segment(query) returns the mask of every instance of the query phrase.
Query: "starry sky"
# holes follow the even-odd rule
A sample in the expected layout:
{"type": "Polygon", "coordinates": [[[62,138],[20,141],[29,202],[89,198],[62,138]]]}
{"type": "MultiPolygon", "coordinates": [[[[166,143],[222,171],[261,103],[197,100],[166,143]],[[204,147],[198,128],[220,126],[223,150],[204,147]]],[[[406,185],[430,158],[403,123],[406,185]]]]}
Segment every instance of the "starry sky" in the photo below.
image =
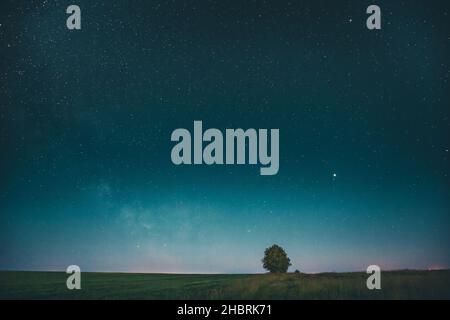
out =
{"type": "Polygon", "coordinates": [[[384,269],[418,268],[423,269],[450,268],[450,180],[449,175],[450,117],[450,5],[448,1],[143,1],[3,1],[0,5],[0,270],[65,270],[68,265],[77,264],[85,271],[250,273],[263,272],[261,260],[265,248],[277,242],[291,257],[292,268],[307,272],[364,270],[372,263],[384,269]],[[258,165],[174,166],[170,159],[172,131],[179,127],[193,130],[193,120],[202,120],[204,128],[280,128],[280,170],[276,176],[260,176],[258,165]],[[382,11],[382,30],[366,29],[366,6],[376,3],[382,11]],[[72,4],[80,5],[82,30],[66,29],[66,8],[72,4]]]}

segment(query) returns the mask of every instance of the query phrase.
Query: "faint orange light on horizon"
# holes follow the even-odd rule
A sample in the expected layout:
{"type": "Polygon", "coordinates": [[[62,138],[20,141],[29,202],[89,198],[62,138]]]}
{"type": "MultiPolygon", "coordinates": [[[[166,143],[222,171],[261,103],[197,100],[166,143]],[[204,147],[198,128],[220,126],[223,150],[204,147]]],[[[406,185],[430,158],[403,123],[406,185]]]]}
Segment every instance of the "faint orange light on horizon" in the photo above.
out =
{"type": "Polygon", "coordinates": [[[445,270],[446,268],[444,266],[440,265],[432,265],[426,270],[430,271],[445,270]]]}

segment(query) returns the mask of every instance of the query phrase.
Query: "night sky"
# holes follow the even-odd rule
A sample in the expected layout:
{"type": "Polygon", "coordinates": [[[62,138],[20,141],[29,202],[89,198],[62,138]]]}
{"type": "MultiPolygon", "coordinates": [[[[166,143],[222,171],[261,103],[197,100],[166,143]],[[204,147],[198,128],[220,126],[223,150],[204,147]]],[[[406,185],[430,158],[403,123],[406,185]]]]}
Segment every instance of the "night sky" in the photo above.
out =
{"type": "Polygon", "coordinates": [[[0,1],[0,269],[41,270],[62,270],[74,263],[84,271],[262,273],[261,259],[265,248],[276,242],[286,250],[293,264],[291,268],[307,272],[364,270],[372,263],[384,269],[420,268],[425,269],[450,268],[450,153],[450,3],[446,1],[155,1],[0,1]],[[276,176],[260,176],[259,165],[174,165],[171,161],[171,132],[179,127],[192,131],[194,119],[203,121],[204,128],[280,128],[280,169],[276,176]],[[366,29],[366,7],[372,3],[381,6],[382,30],[366,29]],[[80,5],[82,30],[66,29],[66,7],[71,4],[80,5]]]}

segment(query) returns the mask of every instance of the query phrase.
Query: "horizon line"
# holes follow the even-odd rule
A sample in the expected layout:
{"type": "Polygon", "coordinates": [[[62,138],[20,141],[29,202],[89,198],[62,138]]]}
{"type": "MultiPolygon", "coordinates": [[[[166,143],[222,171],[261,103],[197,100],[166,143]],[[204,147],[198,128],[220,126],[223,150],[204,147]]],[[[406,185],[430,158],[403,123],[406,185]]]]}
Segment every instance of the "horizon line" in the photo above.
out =
{"type": "MultiPolygon", "coordinates": [[[[82,271],[82,273],[92,273],[115,274],[128,274],[169,275],[253,275],[276,274],[295,274],[295,271],[290,271],[283,273],[260,272],[250,273],[237,273],[203,272],[148,272],[126,271],[82,271]]],[[[450,268],[434,269],[411,269],[405,268],[403,269],[386,269],[381,271],[384,272],[418,271],[426,272],[435,271],[450,271],[450,268]]],[[[0,269],[0,272],[38,272],[67,273],[66,270],[42,270],[4,269],[0,269]]],[[[310,272],[304,272],[300,271],[300,274],[317,275],[317,274],[344,273],[367,273],[366,270],[361,270],[359,271],[332,271],[310,272]]]]}

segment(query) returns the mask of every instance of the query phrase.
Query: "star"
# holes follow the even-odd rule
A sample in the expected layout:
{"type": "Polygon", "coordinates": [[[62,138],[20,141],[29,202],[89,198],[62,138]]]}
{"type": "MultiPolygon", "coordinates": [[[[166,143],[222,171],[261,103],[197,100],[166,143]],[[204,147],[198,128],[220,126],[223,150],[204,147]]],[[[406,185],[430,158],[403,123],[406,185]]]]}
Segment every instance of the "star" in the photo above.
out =
{"type": "Polygon", "coordinates": [[[336,178],[337,176],[337,174],[335,173],[333,173],[333,178],[336,178]]]}

